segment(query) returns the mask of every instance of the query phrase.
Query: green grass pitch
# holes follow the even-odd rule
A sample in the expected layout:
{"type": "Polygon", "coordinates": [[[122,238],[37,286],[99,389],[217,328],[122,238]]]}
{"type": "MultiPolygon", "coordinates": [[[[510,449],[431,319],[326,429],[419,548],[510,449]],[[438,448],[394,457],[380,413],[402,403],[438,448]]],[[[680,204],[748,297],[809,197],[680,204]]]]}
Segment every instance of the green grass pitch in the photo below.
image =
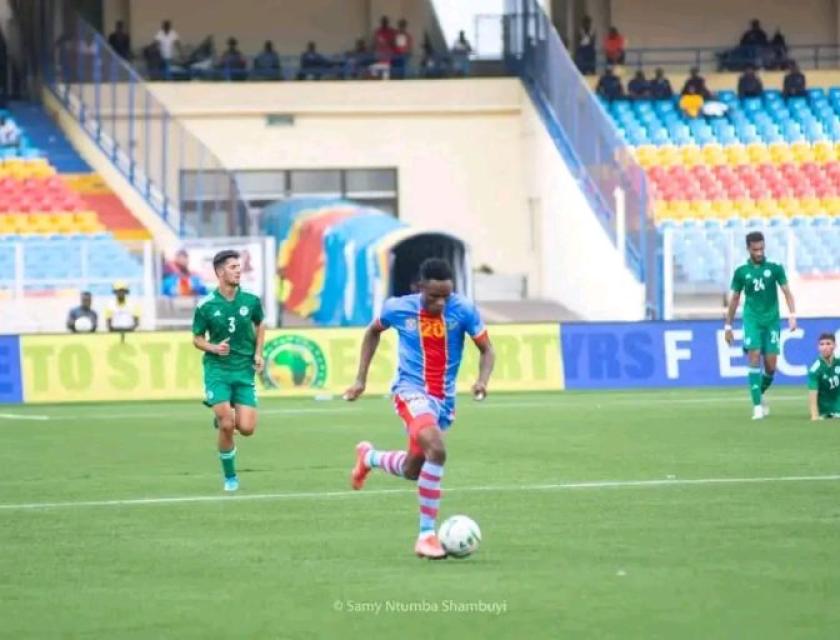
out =
{"type": "Polygon", "coordinates": [[[836,638],[840,632],[840,421],[809,423],[804,390],[775,388],[769,393],[773,414],[764,422],[751,422],[746,388],[729,390],[497,395],[480,404],[463,398],[448,445],[442,517],[463,512],[479,522],[485,539],[477,555],[465,560],[421,561],[411,553],[418,520],[412,484],[375,471],[362,493],[350,493],[347,481],[356,441],[369,438],[380,448],[403,448],[404,435],[385,398],[366,399],[354,405],[306,400],[266,401],[256,437],[238,442],[241,491],[235,496],[223,495],[209,412],[196,403],[173,403],[0,407],[0,637],[17,639],[404,638],[836,638]]]}

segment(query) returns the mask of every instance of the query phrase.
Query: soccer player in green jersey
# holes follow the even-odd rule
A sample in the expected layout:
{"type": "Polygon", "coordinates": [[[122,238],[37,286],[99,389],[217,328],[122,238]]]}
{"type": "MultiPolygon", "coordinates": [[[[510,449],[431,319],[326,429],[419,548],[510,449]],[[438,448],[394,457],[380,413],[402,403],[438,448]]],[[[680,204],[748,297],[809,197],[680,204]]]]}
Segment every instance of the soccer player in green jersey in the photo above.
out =
{"type": "Polygon", "coordinates": [[[808,380],[810,416],[812,420],[816,420],[828,418],[840,418],[840,360],[835,356],[836,346],[836,340],[834,335],[830,333],[824,333],[819,336],[818,345],[819,357],[809,369],[808,380]]]}
{"type": "Polygon", "coordinates": [[[226,249],[213,256],[213,266],[218,279],[218,288],[201,300],[195,311],[193,323],[193,344],[204,353],[203,361],[205,389],[205,404],[211,407],[215,415],[214,424],[218,430],[218,448],[224,475],[224,491],[237,491],[239,484],[235,469],[235,455],[234,434],[237,430],[241,436],[253,435],[257,422],[257,403],[254,377],[263,370],[264,318],[260,297],[240,290],[241,265],[238,252],[226,249]]]}
{"type": "Polygon", "coordinates": [[[732,324],[739,305],[742,291],[745,295],[743,318],[743,348],[748,357],[748,378],[753,408],[753,420],[762,419],[770,413],[763,395],[773,382],[780,346],[780,317],[777,287],[781,288],[789,311],[788,324],[791,331],[796,330],[795,305],[783,265],[766,261],[764,236],[761,232],[752,232],[746,235],[746,245],[750,256],[747,262],[734,271],[731,286],[731,296],[726,315],[725,338],[730,346],[734,340],[732,324]],[[762,376],[761,360],[763,355],[764,372],[762,376]]]}

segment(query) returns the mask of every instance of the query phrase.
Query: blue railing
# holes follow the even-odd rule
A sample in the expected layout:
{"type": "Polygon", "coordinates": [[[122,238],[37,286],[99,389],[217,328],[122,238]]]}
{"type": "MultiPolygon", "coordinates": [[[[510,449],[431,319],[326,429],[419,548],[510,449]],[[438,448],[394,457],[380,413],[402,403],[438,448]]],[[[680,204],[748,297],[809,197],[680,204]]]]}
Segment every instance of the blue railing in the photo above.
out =
{"type": "Polygon", "coordinates": [[[630,150],[576,68],[550,20],[535,0],[506,0],[505,33],[505,59],[510,68],[520,76],[528,89],[559,149],[609,236],[618,244],[624,239],[626,264],[647,287],[647,299],[651,314],[659,313],[655,229],[647,214],[647,197],[644,171],[635,161],[630,150]]]}
{"type": "Polygon", "coordinates": [[[171,228],[181,236],[200,234],[243,235],[248,233],[247,205],[241,196],[235,177],[205,145],[185,128],[151,92],[140,75],[111,49],[100,33],[78,18],[68,31],[51,38],[47,33],[44,42],[44,76],[51,91],[122,174],[171,228]]]}

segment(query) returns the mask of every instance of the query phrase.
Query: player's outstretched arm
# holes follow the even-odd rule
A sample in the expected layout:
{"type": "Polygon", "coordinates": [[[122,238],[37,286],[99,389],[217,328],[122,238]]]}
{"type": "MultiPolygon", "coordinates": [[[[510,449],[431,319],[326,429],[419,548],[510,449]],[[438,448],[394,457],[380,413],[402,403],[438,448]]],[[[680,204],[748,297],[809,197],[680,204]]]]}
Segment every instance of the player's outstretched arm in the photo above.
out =
{"type": "Polygon", "coordinates": [[[725,340],[730,346],[734,341],[734,337],[732,327],[734,320],[735,314],[740,303],[740,299],[741,295],[739,291],[733,291],[730,292],[730,298],[726,313],[725,324],[725,340]]]}
{"type": "Polygon", "coordinates": [[[491,342],[486,332],[478,339],[474,341],[480,353],[479,364],[479,373],[478,378],[472,389],[475,400],[482,400],[486,397],[489,380],[495,364],[495,351],[491,342]]]}
{"type": "Polygon", "coordinates": [[[809,399],[810,419],[813,421],[820,420],[820,417],[818,407],[818,391],[810,390],[809,393],[809,399]]]}
{"type": "Polygon", "coordinates": [[[375,322],[369,326],[365,332],[362,344],[358,370],[356,380],[344,393],[343,398],[348,401],[353,401],[359,398],[365,391],[367,378],[371,362],[379,345],[382,333],[384,329],[379,323],[375,322]]]}
{"type": "Polygon", "coordinates": [[[791,331],[796,330],[797,326],[795,303],[794,297],[788,284],[780,285],[789,311],[788,323],[791,331]]]}

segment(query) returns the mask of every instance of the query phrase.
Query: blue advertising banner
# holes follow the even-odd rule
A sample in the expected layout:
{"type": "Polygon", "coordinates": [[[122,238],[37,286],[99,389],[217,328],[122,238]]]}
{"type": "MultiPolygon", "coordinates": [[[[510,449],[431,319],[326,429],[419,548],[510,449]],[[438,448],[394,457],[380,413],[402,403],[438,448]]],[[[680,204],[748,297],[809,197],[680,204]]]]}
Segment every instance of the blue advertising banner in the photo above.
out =
{"type": "Polygon", "coordinates": [[[20,342],[18,336],[0,336],[0,404],[13,403],[22,403],[22,384],[20,362],[20,342]]]}
{"type": "MultiPolygon", "coordinates": [[[[731,347],[725,343],[722,321],[705,321],[616,323],[564,323],[561,328],[562,357],[565,373],[566,389],[686,387],[736,385],[745,384],[747,362],[741,346],[742,331],[736,322],[735,343],[731,347]]],[[[786,320],[782,320],[781,345],[776,382],[784,384],[806,384],[807,369],[817,358],[817,337],[824,332],[834,333],[840,342],[840,318],[814,318],[800,320],[796,332],[787,330],[786,320]]]]}

